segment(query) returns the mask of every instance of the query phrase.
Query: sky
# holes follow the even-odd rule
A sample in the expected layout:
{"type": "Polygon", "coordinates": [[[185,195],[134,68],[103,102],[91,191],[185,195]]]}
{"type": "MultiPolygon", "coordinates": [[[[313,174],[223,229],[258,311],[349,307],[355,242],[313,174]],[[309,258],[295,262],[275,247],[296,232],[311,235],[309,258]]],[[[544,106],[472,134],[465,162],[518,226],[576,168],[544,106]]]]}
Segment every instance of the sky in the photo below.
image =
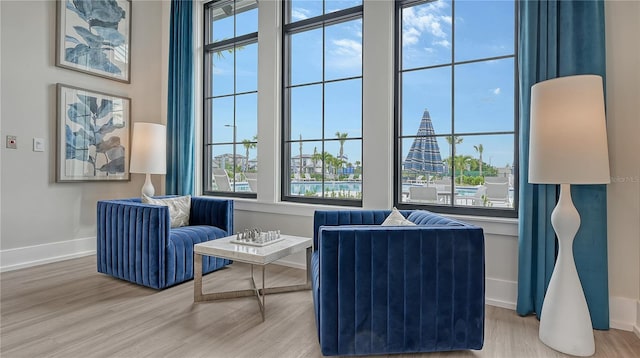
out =
{"type": "MultiPolygon", "coordinates": [[[[319,140],[303,144],[303,153],[308,154],[321,150],[322,128],[322,85],[313,82],[339,80],[324,85],[324,139],[335,138],[335,131],[348,132],[348,138],[361,138],[362,104],[362,20],[358,19],[326,27],[324,47],[322,28],[294,34],[291,39],[291,139],[319,140]],[[322,68],[323,54],[325,63],[324,78],[322,68]]],[[[403,72],[402,77],[402,136],[412,136],[417,132],[424,109],[429,110],[436,134],[451,134],[452,111],[455,117],[455,133],[465,133],[514,131],[514,58],[507,58],[454,66],[454,102],[452,107],[452,66],[446,66],[403,72]]],[[[514,54],[514,4],[510,1],[456,1],[454,18],[451,0],[441,0],[402,10],[402,70],[450,64],[454,52],[456,62],[514,54]],[[452,36],[455,30],[455,47],[452,36]]],[[[226,53],[214,58],[213,95],[218,96],[233,93],[233,61],[236,60],[236,92],[257,91],[257,44],[251,44],[233,53],[226,53]]],[[[513,134],[463,136],[463,142],[455,148],[457,153],[478,157],[473,145],[483,144],[483,161],[495,166],[513,165],[513,134]]],[[[257,134],[257,94],[249,93],[236,97],[236,140],[251,139],[257,134]]],[[[212,100],[214,120],[213,134],[214,142],[231,141],[233,137],[233,96],[212,100]]],[[[292,22],[322,15],[322,1],[292,0],[292,22]]],[[[236,36],[257,31],[257,9],[236,15],[236,36]]],[[[214,22],[214,39],[233,38],[233,17],[228,17],[214,22]]],[[[361,159],[361,139],[345,141],[344,151],[351,163],[361,159]]],[[[327,1],[327,12],[359,5],[361,1],[327,1]]],[[[325,142],[325,150],[337,156],[340,145],[336,142],[325,142]]],[[[449,154],[446,141],[441,136],[438,140],[443,158],[449,154]]],[[[405,157],[413,139],[402,139],[402,156],[405,157]]],[[[299,154],[299,143],[292,143],[292,155],[299,154]]],[[[244,148],[240,145],[238,151],[244,155],[244,148]]],[[[217,155],[230,148],[221,148],[217,155]]],[[[255,148],[250,156],[255,158],[255,148]]]]}

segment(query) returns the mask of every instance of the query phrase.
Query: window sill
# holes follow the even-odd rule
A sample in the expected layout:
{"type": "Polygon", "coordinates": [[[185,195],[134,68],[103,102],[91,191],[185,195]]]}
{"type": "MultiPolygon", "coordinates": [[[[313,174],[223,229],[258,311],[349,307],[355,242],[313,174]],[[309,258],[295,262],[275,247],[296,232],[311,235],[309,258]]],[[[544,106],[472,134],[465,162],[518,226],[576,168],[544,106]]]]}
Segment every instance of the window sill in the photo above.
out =
{"type": "MultiPolygon", "coordinates": [[[[236,211],[265,213],[291,216],[306,217],[313,217],[316,210],[369,210],[367,209],[342,206],[317,205],[285,202],[260,202],[256,200],[238,198],[234,198],[234,207],[236,211]]],[[[508,236],[518,237],[518,219],[514,218],[489,217],[479,216],[465,216],[461,215],[439,214],[441,215],[460,220],[483,228],[486,234],[508,236]]]]}

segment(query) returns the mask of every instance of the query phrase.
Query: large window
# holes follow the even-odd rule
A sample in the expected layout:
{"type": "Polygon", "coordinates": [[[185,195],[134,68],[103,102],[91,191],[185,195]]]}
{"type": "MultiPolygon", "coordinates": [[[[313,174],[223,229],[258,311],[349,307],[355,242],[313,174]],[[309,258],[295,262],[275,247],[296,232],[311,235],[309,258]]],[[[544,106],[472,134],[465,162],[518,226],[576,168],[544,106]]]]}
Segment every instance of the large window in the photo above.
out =
{"type": "Polygon", "coordinates": [[[438,0],[434,1],[396,1],[397,32],[396,41],[396,148],[395,203],[404,208],[429,206],[430,210],[442,212],[499,216],[515,216],[517,203],[517,135],[517,108],[515,22],[516,16],[515,1],[475,1],[438,0]]]}
{"type": "Polygon", "coordinates": [[[283,200],[346,205],[362,205],[362,31],[362,1],[309,1],[293,0],[284,2],[283,9],[285,24],[284,28],[283,95],[283,131],[282,192],[283,200]]]}
{"type": "Polygon", "coordinates": [[[257,95],[258,33],[258,7],[257,0],[221,0],[205,3],[204,8],[205,20],[204,53],[204,192],[208,194],[256,197],[257,165],[257,95]]]}

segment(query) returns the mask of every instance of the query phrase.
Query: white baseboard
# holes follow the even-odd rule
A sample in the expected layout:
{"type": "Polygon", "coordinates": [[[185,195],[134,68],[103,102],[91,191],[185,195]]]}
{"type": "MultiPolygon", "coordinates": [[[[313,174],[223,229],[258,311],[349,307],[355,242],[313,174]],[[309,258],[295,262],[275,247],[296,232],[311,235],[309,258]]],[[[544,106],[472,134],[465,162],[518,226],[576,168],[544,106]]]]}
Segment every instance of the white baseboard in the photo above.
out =
{"type": "Polygon", "coordinates": [[[4,272],[29,267],[85,256],[91,255],[96,253],[96,237],[90,237],[44,244],[4,250],[0,250],[0,272],[4,272]]]}
{"type": "Polygon", "coordinates": [[[611,296],[609,300],[610,308],[610,326],[613,328],[628,331],[634,331],[634,326],[636,331],[637,331],[638,324],[637,319],[640,302],[636,300],[628,298],[611,296]]]}
{"type": "Polygon", "coordinates": [[[485,303],[488,305],[514,310],[516,309],[517,291],[517,282],[491,278],[486,278],[485,283],[485,303]]]}
{"type": "Polygon", "coordinates": [[[640,301],[639,299],[636,303],[636,322],[633,328],[633,332],[635,333],[638,338],[640,338],[640,301]]]}

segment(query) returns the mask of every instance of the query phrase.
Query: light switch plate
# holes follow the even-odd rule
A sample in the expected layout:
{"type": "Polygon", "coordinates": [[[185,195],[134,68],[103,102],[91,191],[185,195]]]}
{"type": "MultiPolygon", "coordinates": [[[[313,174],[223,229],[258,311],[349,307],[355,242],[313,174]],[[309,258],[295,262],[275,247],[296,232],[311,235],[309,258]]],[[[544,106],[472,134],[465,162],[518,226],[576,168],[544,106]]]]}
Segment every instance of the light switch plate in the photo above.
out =
{"type": "Polygon", "coordinates": [[[33,138],[33,151],[36,152],[44,152],[44,139],[42,138],[33,138]]]}
{"type": "Polygon", "coordinates": [[[13,149],[17,149],[17,136],[9,135],[7,135],[6,138],[6,148],[13,149]]]}

